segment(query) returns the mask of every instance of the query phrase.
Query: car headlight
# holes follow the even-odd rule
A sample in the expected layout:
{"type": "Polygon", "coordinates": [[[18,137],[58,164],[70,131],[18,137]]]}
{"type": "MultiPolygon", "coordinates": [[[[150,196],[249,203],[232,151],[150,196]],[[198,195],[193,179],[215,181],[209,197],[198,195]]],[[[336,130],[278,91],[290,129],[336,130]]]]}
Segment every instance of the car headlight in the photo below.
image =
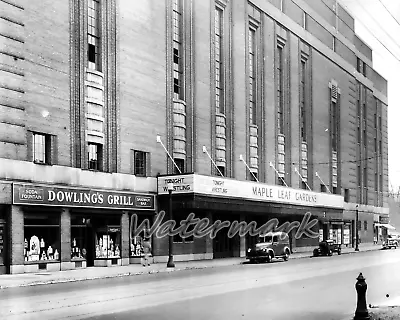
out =
{"type": "Polygon", "coordinates": [[[261,249],[265,252],[268,250],[265,248],[261,249]]]}

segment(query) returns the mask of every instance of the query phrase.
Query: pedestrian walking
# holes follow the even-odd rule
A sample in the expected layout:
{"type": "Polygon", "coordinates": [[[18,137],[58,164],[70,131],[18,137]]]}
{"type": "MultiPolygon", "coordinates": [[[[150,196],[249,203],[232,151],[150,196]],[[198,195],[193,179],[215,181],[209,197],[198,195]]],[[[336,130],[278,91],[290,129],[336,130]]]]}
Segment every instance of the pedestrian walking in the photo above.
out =
{"type": "Polygon", "coordinates": [[[150,238],[144,238],[143,243],[143,254],[142,263],[143,267],[150,266],[150,262],[149,258],[151,254],[151,245],[150,238]]]}

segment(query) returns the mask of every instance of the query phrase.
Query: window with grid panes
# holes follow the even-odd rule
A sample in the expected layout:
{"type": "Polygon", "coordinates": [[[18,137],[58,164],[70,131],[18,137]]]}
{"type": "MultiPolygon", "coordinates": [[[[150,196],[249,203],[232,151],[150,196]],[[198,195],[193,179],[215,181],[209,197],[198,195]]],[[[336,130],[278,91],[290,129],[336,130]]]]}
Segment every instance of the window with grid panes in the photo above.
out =
{"type": "Polygon", "coordinates": [[[249,40],[248,38],[249,46],[249,108],[250,124],[256,124],[256,88],[257,84],[256,77],[256,54],[255,56],[256,51],[255,42],[255,28],[249,28],[249,40]]]}
{"type": "Polygon", "coordinates": [[[307,141],[306,136],[306,130],[307,126],[306,119],[306,103],[305,99],[306,93],[306,61],[302,59],[301,61],[300,78],[300,112],[301,122],[300,120],[301,128],[301,135],[302,141],[307,141]]]}
{"type": "Polygon", "coordinates": [[[51,136],[46,134],[37,133],[33,133],[33,161],[36,163],[46,164],[50,164],[51,145],[51,136]]]}
{"type": "Polygon", "coordinates": [[[185,171],[185,160],[183,159],[175,158],[174,161],[176,164],[180,171],[179,173],[178,169],[174,166],[174,173],[177,174],[184,173],[185,171]]]}
{"type": "Polygon", "coordinates": [[[332,149],[333,151],[337,151],[338,137],[338,116],[337,118],[338,113],[337,106],[336,102],[332,102],[332,133],[331,137],[332,141],[332,149]]]}
{"type": "Polygon", "coordinates": [[[225,114],[224,99],[223,74],[224,73],[223,64],[223,55],[222,57],[223,49],[223,10],[217,6],[215,9],[215,92],[216,112],[221,114],[225,114]]]}
{"type": "Polygon", "coordinates": [[[99,28],[100,8],[100,4],[98,0],[88,0],[88,67],[92,69],[100,71],[100,33],[99,28]]]}
{"type": "Polygon", "coordinates": [[[183,100],[183,59],[182,36],[182,0],[173,0],[173,71],[173,88],[174,98],[177,99],[183,100]]]}
{"type": "Polygon", "coordinates": [[[135,150],[134,153],[134,175],[138,176],[142,176],[142,177],[146,176],[146,157],[146,152],[135,150]]]}
{"type": "Polygon", "coordinates": [[[88,143],[88,169],[91,170],[101,170],[102,168],[102,145],[94,143],[88,143]]]}
{"type": "Polygon", "coordinates": [[[277,110],[278,112],[277,117],[278,131],[280,134],[284,134],[284,115],[283,94],[283,49],[280,45],[277,48],[277,74],[276,72],[277,78],[277,105],[278,103],[277,110]]]}

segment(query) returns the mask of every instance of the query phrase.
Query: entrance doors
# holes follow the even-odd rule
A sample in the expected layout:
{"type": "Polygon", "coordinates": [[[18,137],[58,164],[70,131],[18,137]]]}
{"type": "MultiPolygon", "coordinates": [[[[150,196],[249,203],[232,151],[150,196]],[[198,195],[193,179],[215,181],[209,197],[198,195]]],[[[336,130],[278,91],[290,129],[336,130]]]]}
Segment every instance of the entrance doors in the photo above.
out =
{"type": "Polygon", "coordinates": [[[222,229],[217,233],[215,238],[214,239],[214,258],[219,258],[232,257],[234,256],[233,249],[233,239],[228,237],[227,231],[229,231],[225,229],[222,229]]]}

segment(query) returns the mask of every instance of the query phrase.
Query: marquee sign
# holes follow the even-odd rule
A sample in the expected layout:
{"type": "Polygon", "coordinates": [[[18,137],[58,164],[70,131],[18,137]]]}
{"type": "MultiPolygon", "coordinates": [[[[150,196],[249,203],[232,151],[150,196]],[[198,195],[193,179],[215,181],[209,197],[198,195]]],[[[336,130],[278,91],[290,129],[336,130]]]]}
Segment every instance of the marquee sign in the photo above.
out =
{"type": "Polygon", "coordinates": [[[26,205],[44,205],[70,207],[105,208],[112,209],[145,210],[155,210],[155,197],[154,195],[115,191],[91,189],[87,189],[55,186],[41,185],[18,183],[13,183],[13,204],[26,205]]]}
{"type": "Polygon", "coordinates": [[[158,177],[158,194],[168,194],[168,183],[173,183],[173,193],[178,194],[191,193],[232,198],[240,198],[250,200],[290,204],[306,206],[336,208],[343,209],[344,203],[344,199],[342,196],[325,193],[313,192],[301,189],[291,188],[248,181],[240,181],[232,179],[192,174],[180,175],[158,177]]]}

